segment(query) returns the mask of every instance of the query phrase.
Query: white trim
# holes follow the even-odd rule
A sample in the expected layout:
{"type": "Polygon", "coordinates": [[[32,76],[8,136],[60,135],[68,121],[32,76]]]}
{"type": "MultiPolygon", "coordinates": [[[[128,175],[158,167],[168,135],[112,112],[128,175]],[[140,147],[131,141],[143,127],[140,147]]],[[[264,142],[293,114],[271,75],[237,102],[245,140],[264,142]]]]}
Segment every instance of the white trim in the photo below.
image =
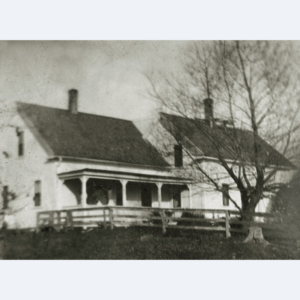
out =
{"type": "Polygon", "coordinates": [[[174,184],[187,185],[189,180],[190,179],[186,179],[166,178],[160,177],[162,178],[155,178],[157,177],[152,178],[148,174],[149,178],[144,178],[139,174],[131,174],[133,175],[125,174],[127,175],[120,174],[110,173],[112,174],[102,173],[101,175],[101,171],[93,172],[92,171],[78,170],[77,172],[73,171],[72,170],[72,174],[58,174],[58,178],[66,180],[75,179],[81,178],[79,177],[84,176],[91,178],[97,178],[111,180],[124,180],[136,182],[153,183],[157,183],[159,182],[163,184],[174,184]]]}
{"type": "Polygon", "coordinates": [[[78,157],[66,156],[58,156],[54,155],[56,156],[49,156],[48,161],[55,159],[58,159],[61,163],[61,161],[71,159],[69,160],[74,160],[80,163],[91,162],[98,164],[117,165],[115,166],[122,167],[135,167],[143,169],[162,170],[169,172],[168,171],[173,167],[169,166],[156,166],[137,164],[120,162],[104,160],[78,157]]]}

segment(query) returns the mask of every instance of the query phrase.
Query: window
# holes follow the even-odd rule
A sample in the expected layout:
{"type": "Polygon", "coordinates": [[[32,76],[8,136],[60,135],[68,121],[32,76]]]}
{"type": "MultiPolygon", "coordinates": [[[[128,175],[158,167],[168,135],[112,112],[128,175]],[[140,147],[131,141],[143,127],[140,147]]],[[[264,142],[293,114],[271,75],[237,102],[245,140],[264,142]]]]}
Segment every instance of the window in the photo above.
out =
{"type": "Polygon", "coordinates": [[[223,202],[223,206],[229,206],[229,185],[227,184],[223,184],[222,187],[223,202]]]}
{"type": "Polygon", "coordinates": [[[20,131],[22,132],[18,132],[18,153],[19,157],[24,155],[24,132],[20,131]]]}
{"type": "Polygon", "coordinates": [[[37,181],[35,181],[34,192],[34,198],[35,206],[40,206],[41,204],[41,181],[39,180],[37,181]]]}
{"type": "Polygon", "coordinates": [[[3,198],[3,209],[7,209],[8,207],[8,199],[9,201],[8,197],[9,195],[8,190],[8,186],[5,186],[4,185],[2,194],[3,198]]]}
{"type": "Polygon", "coordinates": [[[183,145],[174,145],[174,159],[175,167],[182,167],[183,165],[182,147],[182,146],[183,145]]]}

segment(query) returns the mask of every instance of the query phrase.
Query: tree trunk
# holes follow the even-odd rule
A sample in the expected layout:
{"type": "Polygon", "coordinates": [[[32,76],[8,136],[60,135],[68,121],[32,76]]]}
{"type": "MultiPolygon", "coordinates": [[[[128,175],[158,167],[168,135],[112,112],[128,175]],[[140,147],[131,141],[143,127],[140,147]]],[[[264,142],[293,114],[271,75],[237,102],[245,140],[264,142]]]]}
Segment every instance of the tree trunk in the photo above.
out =
{"type": "Polygon", "coordinates": [[[242,214],[241,215],[242,221],[245,221],[252,222],[254,219],[255,208],[253,206],[249,205],[248,206],[245,210],[242,210],[242,214]]]}
{"type": "MultiPolygon", "coordinates": [[[[255,198],[251,198],[247,195],[245,193],[241,193],[242,199],[242,205],[243,203],[242,209],[241,220],[247,222],[254,222],[254,217],[256,205],[254,204],[260,202],[255,198]]],[[[245,239],[243,243],[258,243],[264,245],[268,245],[269,243],[265,240],[263,235],[262,230],[260,227],[250,224],[245,224],[244,226],[243,224],[243,229],[248,230],[248,235],[246,239],[245,239]]]]}
{"type": "Polygon", "coordinates": [[[247,237],[243,242],[244,243],[256,243],[264,245],[269,245],[269,243],[265,240],[263,235],[262,230],[260,227],[254,226],[250,226],[249,229],[249,233],[247,237]]]}

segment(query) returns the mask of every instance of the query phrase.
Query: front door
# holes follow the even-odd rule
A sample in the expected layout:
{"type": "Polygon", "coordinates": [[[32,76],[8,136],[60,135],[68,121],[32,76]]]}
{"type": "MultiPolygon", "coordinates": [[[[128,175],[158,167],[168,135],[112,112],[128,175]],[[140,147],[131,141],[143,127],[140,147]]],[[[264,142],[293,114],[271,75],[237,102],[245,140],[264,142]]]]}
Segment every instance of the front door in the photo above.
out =
{"type": "Polygon", "coordinates": [[[142,185],[141,188],[141,198],[142,206],[145,207],[151,207],[152,205],[152,197],[151,186],[147,185],[142,185]]]}

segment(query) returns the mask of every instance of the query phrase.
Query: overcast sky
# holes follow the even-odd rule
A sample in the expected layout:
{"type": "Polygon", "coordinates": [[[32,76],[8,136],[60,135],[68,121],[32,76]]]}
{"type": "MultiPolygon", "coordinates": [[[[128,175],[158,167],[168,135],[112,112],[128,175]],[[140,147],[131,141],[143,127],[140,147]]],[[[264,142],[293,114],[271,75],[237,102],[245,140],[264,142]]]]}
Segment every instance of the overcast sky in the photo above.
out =
{"type": "Polygon", "coordinates": [[[153,68],[160,68],[166,70],[176,70],[180,62],[182,48],[186,46],[187,42],[157,41],[74,41],[12,41],[6,42],[0,41],[0,100],[13,101],[20,101],[62,108],[66,108],[68,99],[67,91],[73,87],[79,90],[79,111],[121,118],[130,119],[148,118],[156,108],[155,103],[147,98],[145,91],[147,82],[142,73],[153,68]]]}

